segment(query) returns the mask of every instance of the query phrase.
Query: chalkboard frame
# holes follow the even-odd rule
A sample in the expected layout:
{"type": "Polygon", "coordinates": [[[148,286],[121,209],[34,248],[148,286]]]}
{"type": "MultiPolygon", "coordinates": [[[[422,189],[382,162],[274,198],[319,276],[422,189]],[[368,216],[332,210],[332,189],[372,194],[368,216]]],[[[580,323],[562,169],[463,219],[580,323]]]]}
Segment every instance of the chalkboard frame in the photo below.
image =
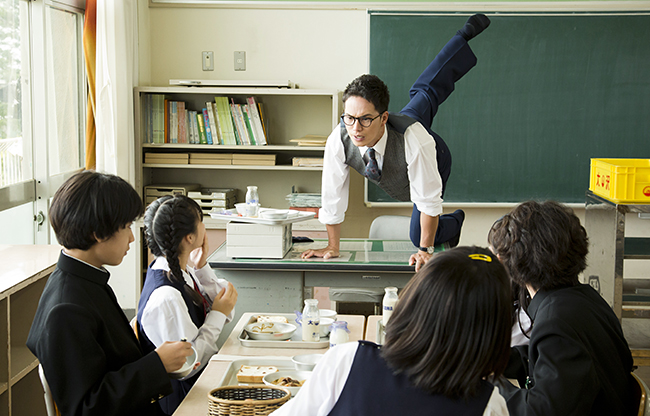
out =
{"type": "MultiPolygon", "coordinates": [[[[497,195],[493,198],[486,194],[473,197],[466,195],[456,196],[453,188],[457,186],[467,186],[467,182],[458,181],[459,164],[462,168],[462,152],[454,151],[454,145],[444,127],[445,123],[437,123],[443,126],[442,130],[436,124],[442,116],[452,120],[462,120],[463,114],[459,109],[453,109],[445,116],[445,107],[463,100],[480,100],[482,91],[470,93],[464,90],[466,79],[473,77],[485,83],[485,78],[473,74],[481,71],[490,57],[485,55],[483,49],[487,43],[498,39],[499,25],[507,19],[572,19],[578,21],[582,19],[606,19],[610,18],[629,21],[641,19],[650,24],[650,15],[647,11],[618,13],[593,12],[558,12],[530,13],[520,12],[488,14],[493,21],[491,27],[470,43],[480,62],[470,73],[457,84],[457,89],[447,101],[441,105],[439,113],[434,121],[433,129],[443,136],[452,150],[454,164],[444,201],[452,204],[507,205],[511,205],[526,199],[555,199],[567,203],[584,203],[584,192],[588,188],[589,166],[589,158],[594,157],[650,157],[650,144],[643,147],[640,139],[625,151],[620,149],[610,150],[620,141],[611,139],[603,149],[593,149],[589,155],[576,155],[576,163],[570,166],[568,177],[572,175],[580,176],[580,185],[557,193],[547,189],[542,192],[528,191],[497,195]],[[490,36],[490,31],[498,34],[490,36]]],[[[370,72],[378,75],[387,83],[391,91],[391,111],[398,111],[408,100],[404,92],[431,58],[417,63],[421,69],[403,76],[409,80],[395,84],[382,70],[381,65],[376,64],[382,59],[382,54],[377,54],[378,49],[390,48],[389,42],[381,42],[382,38],[377,36],[377,28],[383,29],[388,26],[385,18],[389,16],[405,19],[429,18],[448,22],[440,25],[440,34],[434,37],[438,38],[428,47],[438,50],[455,32],[454,28],[460,28],[470,13],[451,13],[376,11],[369,11],[370,19],[369,27],[370,39],[369,53],[370,57],[370,72]]],[[[635,133],[643,133],[650,130],[649,112],[650,104],[644,97],[650,97],[650,81],[646,80],[639,87],[639,97],[638,115],[647,114],[641,124],[645,126],[635,133]]],[[[389,198],[384,200],[385,194],[377,198],[378,187],[371,183],[366,183],[364,200],[368,206],[406,206],[411,204],[399,203],[389,198]]],[[[650,70],[649,66],[637,70],[640,71],[650,70]]],[[[622,43],[628,34],[620,36],[622,43]]],[[[645,51],[650,53],[650,48],[645,44],[645,51]]],[[[558,172],[558,178],[563,179],[563,173],[558,172]]],[[[402,62],[405,60],[396,57],[395,61],[402,62]]],[[[402,44],[398,46],[401,51],[405,50],[402,44]]],[[[495,94],[494,90],[488,90],[491,94],[495,94]]],[[[548,168],[552,168],[553,163],[549,163],[548,168]]],[[[649,35],[641,39],[650,39],[649,35]]],[[[650,34],[650,30],[643,33],[650,34]]],[[[498,180],[497,176],[491,179],[498,180]]]]}

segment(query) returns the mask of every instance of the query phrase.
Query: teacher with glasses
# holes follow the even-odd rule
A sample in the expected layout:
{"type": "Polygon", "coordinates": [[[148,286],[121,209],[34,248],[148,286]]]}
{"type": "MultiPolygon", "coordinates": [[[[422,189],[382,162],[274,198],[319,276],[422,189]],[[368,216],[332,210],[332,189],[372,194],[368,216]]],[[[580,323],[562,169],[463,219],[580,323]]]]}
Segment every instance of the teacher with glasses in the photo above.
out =
{"type": "Polygon", "coordinates": [[[470,17],[463,27],[443,48],[415,82],[410,91],[410,102],[398,113],[388,113],[389,90],[382,80],[373,75],[362,75],[351,82],[343,92],[344,111],[340,124],[328,137],[325,150],[321,189],[322,205],[318,218],[327,228],[328,244],[324,249],[303,251],[302,258],[317,257],[330,258],[339,256],[341,226],[348,206],[350,166],[397,200],[413,202],[410,230],[410,239],[418,249],[408,262],[419,270],[432,256],[435,245],[446,243],[451,248],[458,244],[465,213],[461,210],[442,216],[442,204],[445,186],[451,170],[451,154],[443,139],[429,128],[439,107],[453,91],[455,82],[476,65],[477,59],[467,42],[488,27],[490,20],[481,13],[470,17]]]}

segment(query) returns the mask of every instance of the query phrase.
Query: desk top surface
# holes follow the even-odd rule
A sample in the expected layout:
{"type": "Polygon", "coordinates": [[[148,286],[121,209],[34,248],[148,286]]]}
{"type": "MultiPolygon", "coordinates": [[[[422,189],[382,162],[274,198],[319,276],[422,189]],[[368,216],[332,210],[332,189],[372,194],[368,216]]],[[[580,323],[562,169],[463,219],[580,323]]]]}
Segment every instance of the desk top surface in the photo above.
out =
{"type": "MultiPolygon", "coordinates": [[[[282,356],[291,357],[296,355],[305,354],[323,353],[327,351],[329,347],[318,349],[277,348],[264,348],[248,347],[242,346],[238,336],[253,315],[268,314],[272,313],[252,313],[244,313],[220,350],[217,354],[224,355],[249,356],[282,356]]],[[[365,327],[365,317],[361,315],[338,315],[338,320],[348,322],[348,328],[350,331],[349,337],[350,341],[363,339],[365,327]]]]}
{"type": "MultiPolygon", "coordinates": [[[[219,385],[230,364],[234,360],[243,356],[292,356],[307,353],[323,353],[328,349],[314,349],[306,350],[296,349],[250,348],[242,347],[236,337],[246,323],[254,313],[245,313],[231,333],[228,339],[218,354],[214,355],[195,384],[179,407],[174,413],[174,416],[187,416],[206,415],[208,411],[208,393],[219,385]]],[[[358,315],[339,315],[338,319],[347,321],[351,332],[350,341],[363,338],[365,327],[365,317],[358,315]]]]}
{"type": "Polygon", "coordinates": [[[56,265],[61,251],[61,247],[57,245],[0,245],[0,263],[3,265],[0,271],[0,294],[8,290],[30,278],[35,277],[42,273],[51,273],[56,265]]]}
{"type": "MultiPolygon", "coordinates": [[[[294,243],[291,249],[283,259],[260,259],[234,258],[226,256],[226,242],[212,254],[208,260],[212,268],[223,269],[317,270],[348,271],[379,271],[414,272],[414,267],[408,264],[410,256],[417,250],[409,240],[375,240],[361,239],[341,239],[340,252],[340,257],[325,260],[321,258],[300,259],[301,253],[306,250],[323,248],[328,244],[326,239],[318,239],[308,243],[294,243]]],[[[435,251],[442,251],[444,247],[438,246],[435,251]]]]}

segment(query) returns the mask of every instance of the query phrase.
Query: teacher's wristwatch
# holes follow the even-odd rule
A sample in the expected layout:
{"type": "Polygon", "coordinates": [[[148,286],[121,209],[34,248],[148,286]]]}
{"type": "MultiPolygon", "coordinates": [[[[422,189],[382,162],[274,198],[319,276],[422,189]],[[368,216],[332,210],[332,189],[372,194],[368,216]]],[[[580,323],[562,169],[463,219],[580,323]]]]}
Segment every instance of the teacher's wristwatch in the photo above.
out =
{"type": "Polygon", "coordinates": [[[432,246],[424,247],[419,247],[419,250],[425,252],[426,252],[431,255],[434,254],[435,248],[433,245],[432,246]]]}

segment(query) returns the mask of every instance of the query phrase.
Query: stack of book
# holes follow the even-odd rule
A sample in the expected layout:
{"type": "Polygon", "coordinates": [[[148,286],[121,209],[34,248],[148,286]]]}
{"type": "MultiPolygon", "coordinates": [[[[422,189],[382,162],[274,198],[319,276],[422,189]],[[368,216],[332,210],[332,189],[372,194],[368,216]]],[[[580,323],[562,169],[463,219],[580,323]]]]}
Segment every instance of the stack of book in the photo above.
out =
{"type": "Polygon", "coordinates": [[[145,164],[189,164],[189,153],[153,153],[149,152],[145,154],[145,164]]]}
{"type": "Polygon", "coordinates": [[[290,209],[315,213],[315,218],[319,218],[318,217],[319,210],[321,206],[321,193],[299,193],[295,192],[287,195],[286,199],[289,201],[290,209]]]}
{"type": "Polygon", "coordinates": [[[189,153],[189,164],[210,165],[232,165],[233,154],[209,153],[189,153]]]}
{"type": "Polygon", "coordinates": [[[232,163],[234,165],[255,165],[270,166],[275,165],[276,159],[276,154],[233,154],[232,163]]]}
{"type": "Polygon", "coordinates": [[[233,188],[227,188],[223,189],[219,188],[205,188],[200,191],[194,191],[188,192],[188,196],[197,202],[206,216],[212,211],[219,211],[223,209],[231,209],[237,201],[236,196],[236,190],[233,188]]]}
{"type": "Polygon", "coordinates": [[[206,102],[204,107],[195,111],[188,108],[185,102],[166,99],[163,94],[144,94],[143,99],[143,111],[142,115],[145,143],[178,143],[226,145],[267,145],[267,133],[261,104],[256,101],[255,97],[248,97],[244,104],[236,103],[233,98],[223,97],[215,97],[215,102],[206,102]]]}
{"type": "Polygon", "coordinates": [[[306,135],[302,137],[297,139],[291,139],[290,142],[295,142],[299,146],[325,146],[327,140],[327,136],[315,135],[306,135]]]}
{"type": "Polygon", "coordinates": [[[299,157],[295,157],[293,158],[292,159],[292,166],[303,167],[322,167],[323,165],[323,158],[315,158],[299,157]]]}

